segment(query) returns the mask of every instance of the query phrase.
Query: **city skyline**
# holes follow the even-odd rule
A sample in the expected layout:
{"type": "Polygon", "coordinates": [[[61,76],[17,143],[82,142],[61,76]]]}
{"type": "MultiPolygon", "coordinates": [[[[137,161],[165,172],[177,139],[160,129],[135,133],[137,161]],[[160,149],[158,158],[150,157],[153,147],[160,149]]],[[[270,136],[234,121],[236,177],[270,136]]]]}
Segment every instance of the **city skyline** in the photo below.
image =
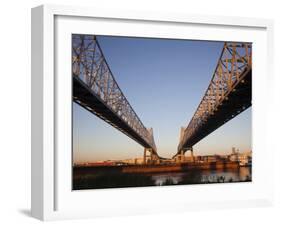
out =
{"type": "MultiPolygon", "coordinates": [[[[211,79],[224,42],[218,42],[183,40],[169,40],[141,38],[127,38],[98,36],[98,40],[112,72],[123,92],[145,126],[153,128],[155,141],[160,156],[171,157],[176,153],[179,139],[180,127],[186,126],[193,115],[211,79]]],[[[85,110],[73,102],[73,158],[75,163],[97,161],[111,159],[136,158],[143,156],[143,147],[105,122],[85,110]]],[[[250,108],[225,124],[194,146],[194,155],[229,153],[233,146],[242,151],[251,150],[251,108],[250,108]]]]}

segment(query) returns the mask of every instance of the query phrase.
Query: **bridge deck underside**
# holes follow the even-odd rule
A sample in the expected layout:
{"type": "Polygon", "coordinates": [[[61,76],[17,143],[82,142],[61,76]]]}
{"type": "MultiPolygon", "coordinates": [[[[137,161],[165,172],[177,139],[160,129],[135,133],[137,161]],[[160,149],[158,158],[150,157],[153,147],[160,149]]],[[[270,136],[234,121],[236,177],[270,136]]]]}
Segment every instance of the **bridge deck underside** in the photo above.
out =
{"type": "Polygon", "coordinates": [[[251,69],[244,75],[243,82],[239,82],[229,94],[227,99],[224,99],[213,115],[209,116],[209,117],[197,130],[190,138],[183,143],[183,145],[178,147],[178,154],[183,149],[187,150],[193,146],[202,139],[236,116],[251,106],[251,100],[252,88],[251,90],[252,82],[252,71],[251,69]]]}
{"type": "Polygon", "coordinates": [[[101,98],[94,94],[79,78],[73,77],[73,101],[75,102],[98,117],[105,121],[128,136],[133,139],[141,145],[146,148],[153,148],[135,131],[126,123],[123,120],[123,119],[114,112],[105,104],[101,98]]]}

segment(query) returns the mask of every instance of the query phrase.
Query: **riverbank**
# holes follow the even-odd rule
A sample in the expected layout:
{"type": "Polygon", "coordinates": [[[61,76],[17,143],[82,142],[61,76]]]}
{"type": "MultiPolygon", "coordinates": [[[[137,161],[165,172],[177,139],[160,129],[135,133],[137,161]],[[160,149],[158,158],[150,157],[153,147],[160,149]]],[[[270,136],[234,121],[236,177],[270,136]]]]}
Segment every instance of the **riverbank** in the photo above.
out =
{"type": "Polygon", "coordinates": [[[194,170],[205,170],[228,169],[232,169],[239,168],[239,162],[224,162],[207,162],[199,163],[201,162],[189,163],[180,163],[161,165],[162,164],[156,165],[134,165],[112,166],[77,166],[73,168],[74,175],[87,173],[142,173],[140,174],[149,173],[153,173],[176,172],[184,172],[194,170]]]}

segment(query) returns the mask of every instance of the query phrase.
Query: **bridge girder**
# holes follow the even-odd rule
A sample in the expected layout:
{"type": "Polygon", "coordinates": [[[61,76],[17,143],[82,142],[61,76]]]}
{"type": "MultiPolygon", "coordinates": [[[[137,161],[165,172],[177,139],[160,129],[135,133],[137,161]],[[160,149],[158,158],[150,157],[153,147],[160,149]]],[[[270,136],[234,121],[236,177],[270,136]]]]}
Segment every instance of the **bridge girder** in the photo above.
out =
{"type": "Polygon", "coordinates": [[[151,149],[154,155],[155,155],[159,158],[154,140],[152,129],[149,129],[145,127],[131,106],[116,81],[107,63],[97,39],[95,35],[86,35],[72,34],[72,63],[73,85],[73,101],[97,116],[139,143],[145,148],[151,149]]]}
{"type": "Polygon", "coordinates": [[[233,118],[251,106],[251,96],[252,74],[252,43],[243,43],[225,42],[213,76],[209,85],[199,105],[187,127],[181,129],[180,141],[178,147],[178,151],[176,155],[180,154],[181,150],[186,150],[193,147],[195,144],[225,123],[233,118]]]}

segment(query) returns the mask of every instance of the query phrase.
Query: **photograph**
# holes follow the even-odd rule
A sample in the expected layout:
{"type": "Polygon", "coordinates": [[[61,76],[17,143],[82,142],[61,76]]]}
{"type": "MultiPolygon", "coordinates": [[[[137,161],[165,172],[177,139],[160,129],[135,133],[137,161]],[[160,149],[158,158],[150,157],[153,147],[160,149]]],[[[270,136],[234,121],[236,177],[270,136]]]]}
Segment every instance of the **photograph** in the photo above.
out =
{"type": "Polygon", "coordinates": [[[72,190],[146,187],[150,186],[187,185],[192,186],[223,183],[252,183],[252,177],[252,124],[252,43],[227,40],[219,41],[146,37],[111,36],[96,34],[72,34],[71,40],[72,58],[72,101],[72,163],[72,190]]]}

